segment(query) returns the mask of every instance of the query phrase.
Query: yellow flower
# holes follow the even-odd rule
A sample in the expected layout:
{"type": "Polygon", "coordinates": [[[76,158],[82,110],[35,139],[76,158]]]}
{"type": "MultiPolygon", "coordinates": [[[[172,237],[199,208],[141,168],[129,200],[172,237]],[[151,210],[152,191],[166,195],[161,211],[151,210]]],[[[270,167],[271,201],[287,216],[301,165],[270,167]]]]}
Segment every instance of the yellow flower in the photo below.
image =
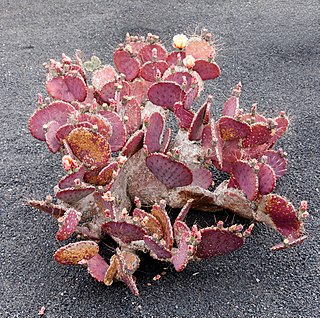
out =
{"type": "Polygon", "coordinates": [[[186,36],[183,34],[178,34],[173,37],[173,47],[180,49],[183,49],[186,45],[188,40],[187,36],[186,36]]]}
{"type": "Polygon", "coordinates": [[[195,58],[191,55],[187,55],[183,60],[184,65],[188,68],[193,68],[195,65],[195,60],[196,62],[195,58]]]}

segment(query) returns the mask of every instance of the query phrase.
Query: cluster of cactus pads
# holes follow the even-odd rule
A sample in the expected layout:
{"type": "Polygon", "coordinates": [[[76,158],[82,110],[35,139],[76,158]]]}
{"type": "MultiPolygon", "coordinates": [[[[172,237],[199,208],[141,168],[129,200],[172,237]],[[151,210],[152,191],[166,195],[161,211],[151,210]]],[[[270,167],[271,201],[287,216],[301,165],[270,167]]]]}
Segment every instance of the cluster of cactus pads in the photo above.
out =
{"type": "Polygon", "coordinates": [[[47,70],[46,90],[49,96],[44,99],[39,95],[38,108],[29,120],[29,128],[33,137],[46,143],[52,153],[60,152],[66,173],[55,188],[55,200],[49,195],[44,201],[28,200],[29,205],[47,213],[58,220],[57,240],[63,241],[75,234],[83,240],[63,246],[56,251],[54,258],[61,264],[86,266],[90,274],[100,282],[110,286],[115,280],[123,281],[135,295],[139,295],[133,275],[140,263],[139,255],[149,253],[153,258],[171,263],[177,271],[182,271],[188,262],[225,254],[240,248],[256,222],[262,222],[272,227],[284,237],[283,241],[271,249],[278,250],[301,243],[305,239],[303,223],[308,214],[306,200],[296,209],[286,198],[273,193],[278,179],[286,172],[286,154],[280,149],[274,151],[273,146],[286,131],[289,123],[284,111],[274,118],[267,118],[257,112],[257,106],[253,105],[248,114],[239,108],[240,82],[233,90],[229,99],[225,102],[220,120],[211,117],[212,96],[208,96],[202,106],[195,110],[194,103],[203,91],[204,81],[213,80],[220,75],[220,68],[215,62],[215,48],[212,42],[212,36],[206,29],[199,35],[187,36],[179,34],[173,38],[174,51],[168,52],[157,36],[148,33],[147,38],[127,35],[125,41],[114,52],[114,66],[102,65],[97,56],[83,63],[77,51],[75,62],[63,53],[61,61],[51,60],[45,66],[47,70]],[[250,225],[233,224],[227,227],[221,220],[209,227],[202,228],[187,223],[186,218],[190,208],[195,210],[214,212],[220,209],[226,209],[241,217],[251,220],[250,225]],[[101,244],[111,237],[118,247],[109,260],[101,252],[101,244]],[[218,170],[228,173],[230,177],[215,188],[213,180],[218,170]],[[168,208],[181,210],[176,219],[168,218],[168,208]],[[168,116],[177,125],[173,132],[168,126],[168,116]]]}

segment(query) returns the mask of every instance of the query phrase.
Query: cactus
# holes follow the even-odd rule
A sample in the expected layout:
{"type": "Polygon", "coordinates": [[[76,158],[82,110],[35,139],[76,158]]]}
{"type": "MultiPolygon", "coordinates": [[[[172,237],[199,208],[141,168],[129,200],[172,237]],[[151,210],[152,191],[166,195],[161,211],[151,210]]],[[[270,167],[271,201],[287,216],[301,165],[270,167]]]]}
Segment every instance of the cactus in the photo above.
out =
{"type": "Polygon", "coordinates": [[[205,29],[199,35],[186,36],[181,34],[173,38],[173,51],[169,53],[157,36],[150,34],[145,38],[127,35],[125,40],[114,52],[114,66],[104,64],[95,56],[83,64],[79,51],[74,62],[63,54],[61,62],[53,60],[46,64],[47,72],[46,88],[49,96],[44,104],[41,94],[38,100],[38,108],[29,120],[30,133],[37,139],[45,142],[52,153],[60,153],[66,175],[61,178],[54,190],[56,202],[50,195],[44,201],[28,200],[29,205],[54,217],[58,222],[57,240],[62,241],[76,236],[83,240],[60,247],[53,257],[63,265],[84,265],[92,277],[108,286],[117,280],[124,282],[135,296],[139,294],[133,274],[139,268],[141,254],[148,253],[154,258],[169,263],[180,273],[189,262],[225,254],[242,247],[256,222],[263,222],[283,235],[284,241],[273,246],[274,251],[300,244],[306,239],[303,224],[308,214],[305,200],[298,210],[285,198],[273,192],[278,181],[286,172],[287,161],[285,151],[273,148],[280,137],[286,132],[289,122],[284,112],[272,119],[259,114],[255,103],[247,114],[240,107],[241,83],[238,83],[223,106],[221,118],[215,119],[211,116],[212,96],[208,96],[206,100],[198,109],[195,103],[203,90],[205,81],[217,78],[221,70],[215,61],[216,49],[212,42],[212,35],[205,29]],[[215,212],[224,208],[240,217],[250,219],[252,225],[231,224],[227,226],[220,220],[208,227],[200,228],[189,221],[188,214],[190,209],[215,212]],[[118,247],[110,258],[98,246],[111,238],[118,247]],[[218,170],[228,173],[230,177],[215,188],[214,181],[218,179],[218,170]],[[174,129],[168,127],[168,118],[173,118],[174,129]],[[180,209],[178,215],[174,217],[173,209],[180,209]]]}

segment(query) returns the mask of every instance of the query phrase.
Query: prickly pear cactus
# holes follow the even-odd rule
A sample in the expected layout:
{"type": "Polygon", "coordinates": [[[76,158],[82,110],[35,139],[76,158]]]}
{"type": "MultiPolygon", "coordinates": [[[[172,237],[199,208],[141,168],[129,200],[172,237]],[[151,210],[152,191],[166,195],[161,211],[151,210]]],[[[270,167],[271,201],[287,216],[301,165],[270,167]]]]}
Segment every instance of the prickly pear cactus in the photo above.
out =
{"type": "Polygon", "coordinates": [[[308,215],[306,201],[297,209],[285,198],[273,193],[278,179],[286,173],[286,153],[281,149],[273,149],[278,140],[287,130],[289,122],[283,111],[276,118],[267,118],[258,113],[256,104],[246,113],[239,106],[241,83],[237,84],[222,108],[222,117],[214,119],[211,115],[213,100],[211,95],[196,112],[194,105],[203,90],[205,81],[217,78],[220,74],[220,68],[215,62],[215,48],[212,42],[212,35],[205,29],[199,35],[187,36],[180,34],[173,38],[173,51],[169,52],[156,35],[148,34],[146,38],[127,35],[125,41],[114,51],[114,66],[103,65],[96,56],[83,63],[80,51],[76,53],[75,61],[63,54],[61,61],[51,60],[46,65],[47,72],[46,89],[49,96],[44,99],[39,95],[38,108],[29,120],[30,133],[37,139],[45,142],[52,153],[61,153],[65,175],[54,188],[55,199],[48,195],[45,201],[29,200],[29,205],[49,214],[58,220],[57,240],[62,241],[74,236],[82,240],[60,247],[53,256],[60,264],[85,266],[94,278],[108,286],[117,280],[124,282],[135,295],[139,295],[134,274],[140,263],[139,254],[148,253],[154,258],[172,264],[177,271],[182,271],[189,262],[225,254],[241,248],[256,222],[262,222],[272,227],[284,237],[283,241],[271,248],[276,251],[299,244],[305,239],[303,222],[308,215]],[[238,216],[251,220],[248,225],[234,224],[227,226],[220,220],[208,227],[203,228],[187,222],[187,215],[190,209],[213,212],[225,208],[238,216]],[[100,250],[102,243],[111,237],[117,245],[114,255],[108,260],[100,250]],[[218,169],[228,174],[229,178],[215,188],[214,183],[218,169]],[[175,119],[176,130],[172,131],[167,124],[170,112],[175,119]],[[168,206],[181,212],[174,220],[168,216],[168,206]]]}

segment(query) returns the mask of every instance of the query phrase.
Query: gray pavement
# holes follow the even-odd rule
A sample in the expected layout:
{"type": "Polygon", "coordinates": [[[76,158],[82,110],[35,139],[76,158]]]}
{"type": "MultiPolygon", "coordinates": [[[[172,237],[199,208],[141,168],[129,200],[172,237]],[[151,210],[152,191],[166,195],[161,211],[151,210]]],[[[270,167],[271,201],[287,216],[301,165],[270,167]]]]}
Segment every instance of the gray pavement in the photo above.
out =
{"type": "Polygon", "coordinates": [[[46,306],[46,317],[250,317],[313,318],[320,317],[320,254],[319,233],[320,143],[319,139],[320,121],[319,90],[319,2],[315,0],[297,1],[194,1],[110,1],[58,0],[52,1],[0,0],[0,165],[0,201],[2,206],[0,216],[0,249],[1,253],[0,278],[0,317],[36,317],[40,307],[46,306]],[[55,241],[56,224],[48,217],[23,205],[24,200],[31,197],[42,198],[49,193],[62,174],[58,157],[52,156],[43,144],[31,138],[28,132],[27,119],[36,107],[37,93],[44,91],[45,72],[41,64],[51,58],[59,58],[62,52],[72,56],[76,48],[80,48],[88,58],[95,53],[106,63],[111,63],[113,48],[128,32],[141,35],[151,32],[160,35],[170,45],[171,37],[177,33],[191,33],[206,26],[215,34],[220,50],[217,60],[222,70],[221,77],[209,85],[207,92],[215,95],[215,115],[220,113],[223,102],[233,86],[241,79],[243,86],[242,105],[248,107],[255,101],[264,114],[274,115],[280,110],[286,110],[291,120],[290,130],[280,144],[289,154],[288,173],[278,185],[278,192],[287,196],[296,204],[303,199],[308,199],[311,215],[306,227],[310,238],[301,247],[275,253],[268,249],[280,239],[273,231],[263,226],[258,227],[242,249],[230,255],[189,265],[184,272],[178,274],[169,268],[166,275],[155,283],[151,278],[162,270],[156,262],[149,262],[138,274],[141,298],[133,297],[127,288],[120,283],[108,288],[94,281],[83,268],[59,266],[51,257],[59,244],[55,241]]]}

